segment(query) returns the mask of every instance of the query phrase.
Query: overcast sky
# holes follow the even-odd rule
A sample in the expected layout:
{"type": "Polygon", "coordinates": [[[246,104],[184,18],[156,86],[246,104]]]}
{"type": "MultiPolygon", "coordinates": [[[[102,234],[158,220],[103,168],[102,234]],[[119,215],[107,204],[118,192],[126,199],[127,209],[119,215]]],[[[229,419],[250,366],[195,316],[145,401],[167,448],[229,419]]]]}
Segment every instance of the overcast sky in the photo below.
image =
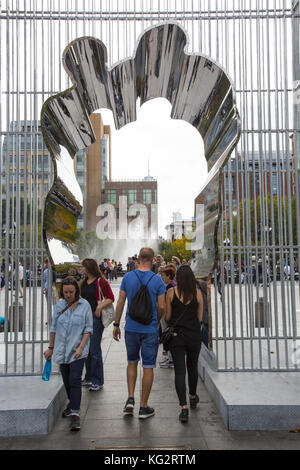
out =
{"type": "Polygon", "coordinates": [[[138,111],[137,121],[128,125],[117,131],[115,129],[111,111],[104,109],[100,109],[104,124],[110,124],[112,132],[112,179],[141,179],[148,175],[148,158],[150,169],[150,175],[158,180],[158,223],[159,235],[166,236],[165,226],[172,221],[172,213],[179,211],[184,218],[191,218],[194,214],[194,199],[199,193],[201,184],[207,173],[207,166],[204,154],[203,140],[197,130],[186,121],[170,119],[171,105],[166,99],[154,99],[144,104],[138,111]]]}

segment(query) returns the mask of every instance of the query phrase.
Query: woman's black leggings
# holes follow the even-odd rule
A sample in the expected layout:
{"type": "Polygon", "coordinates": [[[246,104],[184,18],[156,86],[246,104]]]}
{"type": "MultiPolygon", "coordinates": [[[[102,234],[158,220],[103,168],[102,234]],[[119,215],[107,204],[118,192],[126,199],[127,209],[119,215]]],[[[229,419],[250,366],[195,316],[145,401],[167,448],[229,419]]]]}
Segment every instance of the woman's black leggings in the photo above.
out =
{"type": "Polygon", "coordinates": [[[186,370],[187,368],[188,375],[189,393],[194,396],[196,393],[198,378],[198,360],[201,347],[201,342],[197,343],[190,343],[186,340],[182,338],[177,337],[172,339],[170,345],[170,349],[174,363],[175,379],[175,386],[179,401],[181,406],[187,405],[186,390],[186,370]]]}

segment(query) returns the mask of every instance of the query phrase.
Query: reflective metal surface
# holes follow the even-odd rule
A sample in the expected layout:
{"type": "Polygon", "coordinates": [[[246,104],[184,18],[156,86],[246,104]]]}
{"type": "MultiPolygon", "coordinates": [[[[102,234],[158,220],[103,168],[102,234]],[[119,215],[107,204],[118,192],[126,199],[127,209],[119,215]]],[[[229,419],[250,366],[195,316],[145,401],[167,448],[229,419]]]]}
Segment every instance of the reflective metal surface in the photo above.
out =
{"type": "MultiPolygon", "coordinates": [[[[43,276],[40,265],[47,256],[42,231],[44,202],[53,181],[53,173],[58,171],[44,145],[39,120],[43,102],[73,85],[61,62],[61,53],[67,45],[82,37],[100,38],[107,47],[107,59],[98,40],[92,63],[102,62],[99,69],[110,76],[98,81],[98,69],[92,64],[86,78],[93,76],[97,103],[83,106],[88,117],[91,109],[114,96],[115,113],[121,123],[135,118],[135,100],[142,87],[145,98],[164,93],[183,72],[172,66],[172,57],[167,50],[159,58],[149,42],[140,45],[141,67],[153,68],[151,80],[129,86],[137,61],[137,40],[145,33],[151,41],[154,36],[144,29],[163,21],[178,21],[188,32],[190,43],[184,51],[200,54],[225,67],[235,85],[237,106],[241,114],[241,137],[227,164],[223,168],[221,197],[223,209],[218,232],[219,266],[214,272],[211,287],[212,350],[217,370],[234,371],[294,371],[300,368],[299,354],[292,348],[300,339],[300,307],[299,284],[300,252],[300,127],[299,88],[300,73],[299,56],[299,0],[241,1],[225,1],[189,0],[128,2],[123,0],[79,1],[49,1],[5,0],[0,3],[1,56],[0,65],[0,128],[1,132],[0,165],[2,178],[0,216],[2,243],[0,249],[2,269],[6,283],[0,294],[2,312],[5,316],[4,332],[0,332],[0,375],[41,374],[44,363],[43,351],[48,344],[55,291],[42,294],[43,276]],[[21,261],[26,271],[23,281],[23,298],[19,297],[13,287],[21,279],[14,267],[21,261]],[[260,327],[255,326],[257,313],[269,322],[260,327]],[[162,76],[161,63],[167,71],[163,81],[157,81],[156,71],[162,76]],[[99,87],[105,88],[106,79],[109,86],[107,92],[98,92],[99,87]],[[105,65],[117,64],[112,73],[105,65]],[[127,91],[120,99],[126,81],[127,91]]],[[[74,149],[68,152],[69,135],[63,143],[62,135],[77,130],[66,122],[63,134],[59,131],[63,114],[55,125],[57,110],[50,106],[47,124],[53,159],[64,150],[71,165],[74,149]]],[[[54,236],[48,231],[53,257],[61,254],[52,244],[58,243],[65,259],[72,259],[77,246],[63,232],[61,241],[55,238],[62,225],[59,210],[55,206],[55,196],[61,205],[62,195],[53,194],[50,201],[56,212],[54,236]]],[[[211,230],[206,216],[206,233],[211,233],[211,243],[214,248],[215,209],[212,204],[211,230]]],[[[219,181],[216,177],[209,187],[214,195],[219,181]]],[[[87,60],[88,49],[75,52],[81,54],[80,61],[87,60]]],[[[87,85],[83,81],[82,90],[77,95],[82,102],[87,85]]],[[[183,53],[181,48],[172,52],[174,59],[183,53]]],[[[75,205],[75,214],[81,205],[80,193],[75,205]]],[[[70,179],[62,178],[69,192],[70,179]]],[[[212,156],[208,162],[210,170],[215,160],[212,156]]],[[[65,269],[64,265],[56,264],[56,270],[65,269]]],[[[69,90],[75,105],[78,99],[69,90]]],[[[186,42],[186,36],[180,31],[181,40],[186,42]]],[[[201,197],[210,198],[207,190],[201,197]]],[[[70,225],[69,237],[76,222],[70,225]]],[[[84,145],[78,141],[74,148],[84,145]]],[[[73,110],[70,117],[75,121],[73,110]]],[[[188,185],[182,190],[189,191],[188,185]]]]}
{"type": "Polygon", "coordinates": [[[69,44],[63,54],[63,64],[73,83],[73,87],[47,100],[43,107],[41,115],[43,134],[47,146],[52,155],[55,168],[54,184],[46,200],[44,226],[44,235],[51,259],[57,268],[76,260],[75,234],[77,218],[82,206],[82,198],[72,167],[72,159],[78,150],[85,148],[94,142],[93,130],[88,116],[94,111],[104,107],[112,110],[117,130],[136,119],[136,102],[139,97],[141,104],[151,99],[160,97],[167,98],[172,104],[171,118],[184,120],[193,125],[200,133],[204,141],[206,158],[208,163],[209,173],[200,191],[201,202],[205,205],[205,225],[204,246],[194,259],[193,268],[196,274],[203,277],[212,272],[217,249],[216,238],[217,225],[220,214],[220,193],[219,174],[239,138],[239,119],[234,99],[233,86],[223,69],[206,57],[186,53],[187,35],[180,25],[174,22],[168,22],[146,30],[139,39],[134,57],[118,63],[110,69],[106,66],[107,52],[104,44],[99,40],[89,37],[78,38],[69,44]]]}

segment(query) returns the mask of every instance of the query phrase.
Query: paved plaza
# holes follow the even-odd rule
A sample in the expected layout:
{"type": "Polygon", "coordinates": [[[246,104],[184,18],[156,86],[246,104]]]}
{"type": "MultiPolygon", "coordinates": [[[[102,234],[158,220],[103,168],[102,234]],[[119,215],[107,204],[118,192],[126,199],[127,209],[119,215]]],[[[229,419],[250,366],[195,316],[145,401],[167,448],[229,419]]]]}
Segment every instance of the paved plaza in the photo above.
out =
{"type": "MultiPolygon", "coordinates": [[[[105,382],[103,390],[91,393],[87,388],[83,388],[81,415],[81,432],[71,433],[69,429],[69,419],[59,417],[49,435],[36,437],[14,437],[0,438],[0,450],[19,450],[23,449],[38,450],[44,449],[53,450],[90,450],[119,448],[124,449],[151,448],[182,450],[252,450],[256,449],[273,450],[300,449],[300,433],[293,433],[286,431],[228,431],[223,423],[216,406],[199,377],[198,392],[200,401],[198,409],[190,412],[189,424],[182,425],[178,419],[179,412],[178,399],[175,391],[173,370],[156,368],[154,384],[150,397],[149,404],[155,408],[156,415],[144,421],[138,419],[138,412],[142,370],[140,366],[135,396],[136,402],[134,417],[123,416],[122,410],[127,397],[126,370],[126,354],[124,336],[119,343],[112,339],[112,325],[104,333],[102,345],[104,362],[105,382]]],[[[119,283],[112,283],[117,298],[119,283]]],[[[158,358],[159,362],[163,357],[160,349],[158,358]]],[[[122,333],[124,325],[124,316],[123,314],[122,333]]]]}

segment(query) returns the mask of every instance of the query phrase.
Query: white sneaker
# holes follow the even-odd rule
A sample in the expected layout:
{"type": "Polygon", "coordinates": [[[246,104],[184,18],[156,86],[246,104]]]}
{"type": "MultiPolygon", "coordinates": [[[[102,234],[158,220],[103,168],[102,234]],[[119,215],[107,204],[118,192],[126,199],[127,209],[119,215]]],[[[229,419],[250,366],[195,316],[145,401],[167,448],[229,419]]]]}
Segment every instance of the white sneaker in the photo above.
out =
{"type": "Polygon", "coordinates": [[[161,368],[166,368],[164,369],[170,368],[174,368],[174,366],[173,362],[168,359],[167,360],[162,362],[159,364],[161,368]]]}
{"type": "Polygon", "coordinates": [[[98,391],[102,389],[103,387],[103,385],[100,385],[92,384],[89,389],[89,391],[98,391]]]}

